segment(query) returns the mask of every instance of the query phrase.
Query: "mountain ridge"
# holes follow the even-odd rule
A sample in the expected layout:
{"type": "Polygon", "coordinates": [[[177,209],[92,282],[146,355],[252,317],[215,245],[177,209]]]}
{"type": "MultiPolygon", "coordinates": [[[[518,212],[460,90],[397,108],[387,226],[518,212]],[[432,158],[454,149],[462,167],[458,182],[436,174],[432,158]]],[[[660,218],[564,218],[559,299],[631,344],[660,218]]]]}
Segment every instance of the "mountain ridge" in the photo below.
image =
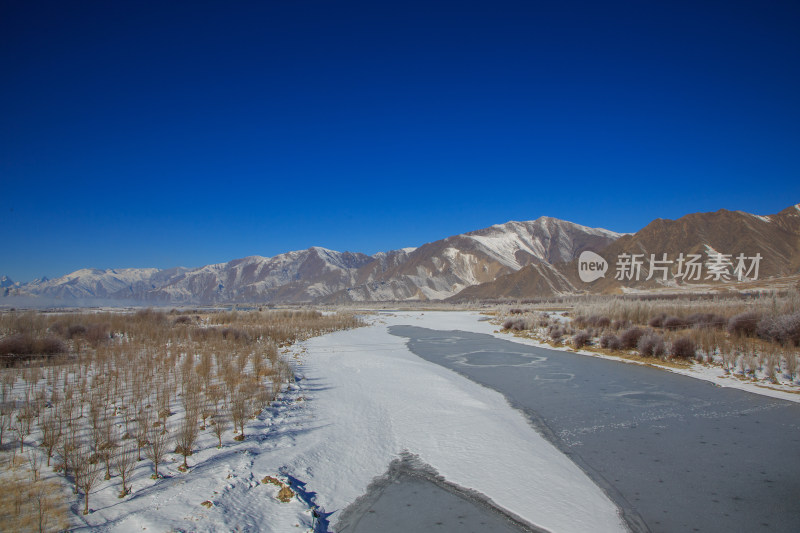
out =
{"type": "Polygon", "coordinates": [[[307,303],[336,304],[373,301],[440,300],[458,301],[505,298],[534,298],[586,293],[607,294],[668,289],[704,289],[713,285],[736,289],[729,278],[728,285],[676,277],[675,258],[694,253],[706,261],[714,254],[761,256],[760,279],[781,279],[800,274],[800,203],[766,216],[722,209],[705,213],[691,213],[674,220],[657,218],[635,233],[624,234],[545,216],[529,221],[510,221],[411,247],[368,255],[356,252],[340,252],[317,246],[268,257],[254,255],[194,268],[82,269],[51,280],[45,278],[18,284],[3,276],[0,293],[8,303],[16,296],[67,303],[104,301],[151,305],[253,303],[307,303]],[[590,283],[580,280],[577,259],[584,250],[602,254],[609,264],[604,277],[590,283]],[[635,255],[642,259],[641,279],[617,279],[618,257],[635,255]],[[666,280],[650,275],[647,258],[669,256],[666,280]]]}
{"type": "Polygon", "coordinates": [[[516,270],[528,264],[571,258],[581,249],[606,245],[622,235],[609,230],[589,227],[549,217],[541,217],[531,221],[511,221],[410,248],[380,252],[370,256],[356,252],[340,252],[317,246],[266,257],[254,255],[195,268],[177,267],[169,269],[82,269],[51,280],[39,280],[7,287],[4,295],[37,297],[58,300],[88,300],[97,299],[133,301],[149,304],[208,304],[241,302],[286,303],[364,301],[368,300],[441,299],[452,296],[464,288],[516,270]]]}
{"type": "Polygon", "coordinates": [[[455,301],[475,299],[512,298],[539,298],[583,293],[606,294],[618,294],[634,291],[672,289],[677,290],[727,288],[737,290],[735,275],[726,281],[707,280],[705,274],[698,280],[683,281],[676,278],[677,269],[676,260],[682,255],[699,254],[704,265],[717,253],[729,254],[733,263],[738,253],[750,258],[760,253],[759,280],[781,280],[800,274],[800,204],[795,204],[775,214],[765,216],[723,209],[713,212],[687,214],[675,220],[656,218],[636,233],[623,235],[603,250],[594,250],[608,261],[608,270],[604,277],[590,283],[584,282],[579,277],[577,259],[551,264],[552,269],[538,270],[523,269],[492,281],[470,287],[449,299],[455,301]],[[623,255],[643,254],[640,279],[616,279],[616,259],[623,255]],[[650,280],[649,260],[651,254],[662,259],[664,253],[671,262],[665,281],[654,274],[650,280]]]}

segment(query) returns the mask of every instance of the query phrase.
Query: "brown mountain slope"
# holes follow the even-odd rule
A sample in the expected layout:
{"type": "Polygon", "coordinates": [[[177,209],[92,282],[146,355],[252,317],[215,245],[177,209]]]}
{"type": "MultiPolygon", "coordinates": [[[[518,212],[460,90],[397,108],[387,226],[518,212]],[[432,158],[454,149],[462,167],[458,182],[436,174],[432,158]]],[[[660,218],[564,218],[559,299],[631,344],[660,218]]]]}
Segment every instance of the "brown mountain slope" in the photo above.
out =
{"type": "Polygon", "coordinates": [[[456,295],[448,299],[448,301],[461,302],[475,300],[488,300],[498,298],[525,298],[548,297],[573,293],[576,288],[555,267],[546,263],[529,265],[514,273],[500,277],[494,281],[465,288],[456,295]]]}
{"type": "MultiPolygon", "coordinates": [[[[581,281],[578,272],[578,259],[553,264],[553,269],[525,269],[490,282],[466,289],[455,296],[453,300],[503,298],[529,298],[546,297],[566,293],[618,293],[633,289],[642,290],[665,288],[675,289],[717,287],[752,288],[754,284],[740,283],[734,272],[738,254],[744,254],[746,259],[760,254],[758,280],[777,280],[800,273],[800,203],[771,216],[759,216],[737,211],[720,210],[712,213],[693,213],[676,220],[657,219],[635,234],[625,235],[606,247],[593,249],[609,262],[605,277],[592,282],[581,281]],[[703,265],[699,280],[676,279],[680,254],[700,254],[703,265]],[[641,254],[642,264],[639,279],[616,279],[619,258],[623,254],[641,254]],[[718,253],[731,255],[731,264],[727,268],[729,281],[707,279],[710,273],[706,264],[718,253]],[[657,261],[666,253],[667,280],[663,281],[663,271],[655,270],[651,280],[646,279],[650,273],[650,255],[654,254],[657,261]]],[[[749,268],[751,260],[744,263],[749,268]]]]}
{"type": "MultiPolygon", "coordinates": [[[[565,276],[572,281],[576,288],[605,293],[622,291],[626,288],[652,288],[663,286],[685,287],[699,284],[703,285],[717,282],[707,267],[718,253],[729,255],[733,266],[727,268],[732,285],[739,282],[733,270],[741,253],[748,259],[760,254],[758,279],[779,278],[797,273],[800,263],[800,210],[793,206],[775,215],[759,216],[737,211],[720,210],[712,213],[693,213],[676,220],[657,219],[635,234],[624,236],[600,252],[610,265],[606,277],[589,284],[579,280],[577,261],[573,261],[560,269],[565,276]],[[621,254],[643,254],[640,279],[616,279],[621,254]],[[682,253],[685,258],[692,254],[699,254],[703,264],[699,280],[675,279],[679,269],[678,260],[682,253]],[[668,267],[667,280],[663,281],[663,271],[656,270],[649,281],[651,253],[657,261],[664,258],[673,263],[663,264],[668,267]]],[[[752,261],[747,260],[744,266],[749,267],[752,261]]]]}

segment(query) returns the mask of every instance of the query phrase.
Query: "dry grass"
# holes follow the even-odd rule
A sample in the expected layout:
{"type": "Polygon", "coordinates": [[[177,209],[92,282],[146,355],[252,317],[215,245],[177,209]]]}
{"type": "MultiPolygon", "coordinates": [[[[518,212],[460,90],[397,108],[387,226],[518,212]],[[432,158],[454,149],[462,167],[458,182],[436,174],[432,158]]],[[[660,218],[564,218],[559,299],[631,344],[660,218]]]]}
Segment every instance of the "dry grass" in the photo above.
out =
{"type": "Polygon", "coordinates": [[[566,323],[533,305],[526,307],[502,307],[496,317],[496,322],[515,334],[534,338],[562,348],[566,342],[607,355],[648,363],[651,358],[654,364],[685,366],[693,361],[722,366],[729,373],[736,372],[750,379],[778,383],[782,380],[793,383],[797,377],[800,333],[800,294],[794,290],[778,293],[743,295],[683,295],[671,298],[599,296],[569,299],[573,307],[567,314],[572,318],[566,323]]]}
{"type": "Polygon", "coordinates": [[[27,459],[20,455],[2,454],[0,458],[0,527],[4,531],[29,532],[52,531],[63,531],[70,526],[67,504],[67,492],[57,478],[44,478],[30,467],[27,459]]]}
{"type": "Polygon", "coordinates": [[[586,297],[575,300],[572,310],[573,316],[605,316],[612,320],[627,320],[634,324],[646,325],[654,316],[663,315],[683,318],[698,314],[716,314],[728,318],[741,313],[756,312],[763,314],[789,314],[800,311],[800,294],[796,291],[788,291],[783,293],[734,294],[726,296],[722,295],[687,295],[671,298],[658,298],[623,296],[600,296],[586,297]]]}

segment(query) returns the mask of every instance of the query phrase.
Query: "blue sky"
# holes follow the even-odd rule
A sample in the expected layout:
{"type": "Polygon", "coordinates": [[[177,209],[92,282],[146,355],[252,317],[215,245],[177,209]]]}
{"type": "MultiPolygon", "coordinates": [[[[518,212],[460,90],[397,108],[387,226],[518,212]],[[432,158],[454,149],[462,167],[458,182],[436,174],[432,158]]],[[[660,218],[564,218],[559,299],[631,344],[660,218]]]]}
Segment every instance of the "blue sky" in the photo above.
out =
{"type": "Polygon", "coordinates": [[[624,232],[637,231],[653,219],[727,208],[768,215],[800,201],[800,7],[797,2],[657,2],[415,1],[359,2],[278,0],[258,2],[3,2],[0,6],[0,215],[0,272],[20,281],[61,275],[84,266],[101,268],[195,266],[251,255],[269,256],[314,245],[367,253],[411,246],[510,220],[529,220],[545,215],[624,232]]]}

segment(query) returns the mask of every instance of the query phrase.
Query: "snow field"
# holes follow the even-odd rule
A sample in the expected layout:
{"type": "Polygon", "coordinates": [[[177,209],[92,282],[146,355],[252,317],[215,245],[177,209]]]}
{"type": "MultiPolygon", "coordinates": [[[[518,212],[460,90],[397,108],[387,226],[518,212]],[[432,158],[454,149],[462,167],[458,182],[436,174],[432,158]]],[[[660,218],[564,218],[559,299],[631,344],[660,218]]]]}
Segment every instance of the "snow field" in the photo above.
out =
{"type": "Polygon", "coordinates": [[[535,431],[522,413],[512,408],[501,394],[485,388],[450,370],[420,359],[407,349],[404,339],[388,334],[387,325],[412,324],[439,330],[463,329],[486,332],[492,326],[478,321],[477,314],[453,313],[404,313],[381,317],[381,322],[367,328],[338,332],[304,342],[306,364],[301,367],[315,429],[290,450],[287,467],[297,478],[305,474],[310,489],[317,493],[316,503],[329,512],[343,509],[364,492],[371,479],[384,473],[391,461],[405,451],[417,455],[452,483],[481,492],[500,506],[534,524],[553,531],[619,531],[625,528],[612,501],[573,463],[535,431]]]}

